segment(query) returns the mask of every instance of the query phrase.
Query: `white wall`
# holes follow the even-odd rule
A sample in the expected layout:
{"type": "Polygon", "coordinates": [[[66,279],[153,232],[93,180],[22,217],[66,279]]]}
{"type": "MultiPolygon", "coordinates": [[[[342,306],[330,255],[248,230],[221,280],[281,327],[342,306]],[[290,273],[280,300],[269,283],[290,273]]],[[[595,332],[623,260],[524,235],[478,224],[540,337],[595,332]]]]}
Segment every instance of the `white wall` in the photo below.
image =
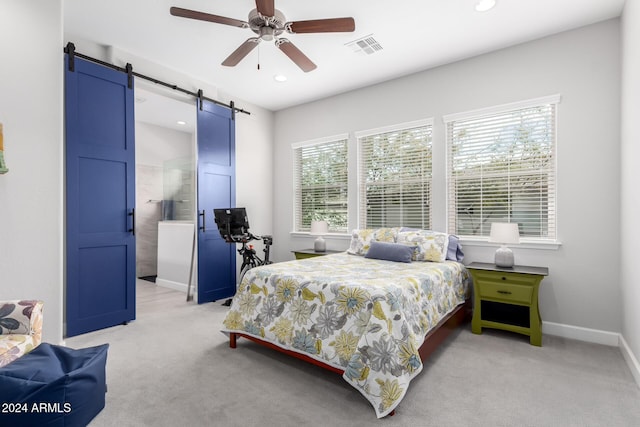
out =
{"type": "MultiPolygon", "coordinates": [[[[236,114],[236,206],[246,208],[251,232],[256,235],[268,235],[273,234],[274,191],[273,180],[274,169],[273,120],[274,113],[246,103],[242,108],[250,111],[252,115],[236,114]]],[[[261,259],[263,246],[261,242],[253,242],[261,259]]],[[[287,243],[275,240],[274,247],[287,243]]],[[[240,268],[242,261],[241,257],[238,257],[237,267],[240,268]]]]}
{"type": "Polygon", "coordinates": [[[0,176],[0,299],[44,299],[44,340],[53,343],[62,342],[63,294],[63,270],[62,266],[63,242],[63,97],[62,0],[32,0],[22,1],[0,0],[0,53],[2,60],[0,67],[0,121],[4,126],[5,159],[10,172],[0,176]]]}
{"type": "Polygon", "coordinates": [[[637,359],[640,355],[640,285],[636,263],[636,257],[640,250],[640,190],[638,186],[640,179],[640,169],[637,164],[640,157],[640,131],[638,127],[640,116],[640,1],[627,1],[623,12],[622,23],[622,107],[621,190],[621,265],[621,275],[623,310],[622,335],[632,354],[627,356],[635,367],[636,380],[640,385],[640,366],[637,359]]]}
{"type": "MultiPolygon", "coordinates": [[[[277,241],[277,256],[280,260],[292,258],[291,249],[311,246],[311,239],[292,236],[292,143],[430,117],[434,117],[434,204],[433,229],[445,230],[445,130],[442,121],[443,115],[555,94],[562,95],[558,116],[558,235],[562,244],[557,250],[519,249],[514,250],[518,264],[548,266],[551,274],[541,285],[540,302],[542,319],[548,322],[607,331],[620,332],[622,325],[620,287],[620,233],[617,225],[620,214],[619,179],[620,157],[620,84],[619,23],[616,19],[440,67],[374,86],[277,112],[275,126],[274,183],[275,187],[274,230],[277,241]]],[[[466,246],[466,262],[492,260],[495,247],[466,246]]],[[[349,239],[328,239],[328,248],[347,249],[349,239]]],[[[356,167],[349,167],[353,175],[356,167]]]]}

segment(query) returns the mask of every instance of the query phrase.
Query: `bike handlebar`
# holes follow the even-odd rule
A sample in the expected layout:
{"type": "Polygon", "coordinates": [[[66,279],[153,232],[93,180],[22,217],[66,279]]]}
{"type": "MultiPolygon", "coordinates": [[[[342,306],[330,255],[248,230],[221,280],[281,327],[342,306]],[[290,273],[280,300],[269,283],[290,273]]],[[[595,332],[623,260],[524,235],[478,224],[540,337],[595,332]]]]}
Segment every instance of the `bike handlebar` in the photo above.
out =
{"type": "Polygon", "coordinates": [[[231,243],[247,243],[254,240],[263,240],[265,245],[271,245],[273,241],[272,236],[268,235],[260,236],[256,236],[249,232],[245,234],[241,235],[225,235],[224,237],[226,242],[231,243]]]}

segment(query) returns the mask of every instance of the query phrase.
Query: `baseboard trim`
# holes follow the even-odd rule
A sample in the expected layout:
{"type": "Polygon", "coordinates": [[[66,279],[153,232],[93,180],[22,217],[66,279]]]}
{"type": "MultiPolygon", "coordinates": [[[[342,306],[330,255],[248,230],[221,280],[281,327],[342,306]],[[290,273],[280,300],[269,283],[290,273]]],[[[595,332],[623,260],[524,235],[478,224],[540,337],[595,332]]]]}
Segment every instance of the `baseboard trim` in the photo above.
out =
{"type": "Polygon", "coordinates": [[[640,387],[640,363],[621,334],[617,333],[580,327],[543,321],[542,329],[544,334],[552,335],[572,339],[593,343],[617,347],[619,348],[627,364],[638,387],[640,387]]]}
{"type": "Polygon", "coordinates": [[[542,328],[543,334],[547,334],[572,339],[605,345],[618,347],[620,344],[620,334],[611,332],[561,324],[543,321],[542,328]]]}
{"type": "Polygon", "coordinates": [[[619,346],[621,350],[623,356],[628,365],[635,380],[637,385],[640,387],[640,364],[638,360],[635,356],[622,335],[620,335],[619,342],[619,346]]]}
{"type": "Polygon", "coordinates": [[[156,278],[156,285],[172,289],[186,293],[187,291],[187,284],[182,283],[168,280],[159,278],[156,278]]]}

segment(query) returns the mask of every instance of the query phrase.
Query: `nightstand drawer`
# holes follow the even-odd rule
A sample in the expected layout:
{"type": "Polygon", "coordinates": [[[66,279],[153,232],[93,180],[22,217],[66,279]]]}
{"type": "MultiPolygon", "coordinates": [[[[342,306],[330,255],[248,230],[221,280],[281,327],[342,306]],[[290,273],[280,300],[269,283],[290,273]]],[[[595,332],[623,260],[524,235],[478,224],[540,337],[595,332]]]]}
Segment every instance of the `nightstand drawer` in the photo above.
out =
{"type": "Polygon", "coordinates": [[[501,282],[517,285],[533,286],[539,280],[536,276],[509,272],[495,271],[478,271],[480,270],[474,272],[474,278],[477,278],[481,283],[489,282],[493,282],[497,284],[501,282]]]}
{"type": "Polygon", "coordinates": [[[530,304],[532,300],[533,291],[533,287],[530,286],[513,284],[512,282],[508,283],[497,283],[494,281],[481,281],[478,286],[481,298],[495,299],[507,302],[530,304]]]}

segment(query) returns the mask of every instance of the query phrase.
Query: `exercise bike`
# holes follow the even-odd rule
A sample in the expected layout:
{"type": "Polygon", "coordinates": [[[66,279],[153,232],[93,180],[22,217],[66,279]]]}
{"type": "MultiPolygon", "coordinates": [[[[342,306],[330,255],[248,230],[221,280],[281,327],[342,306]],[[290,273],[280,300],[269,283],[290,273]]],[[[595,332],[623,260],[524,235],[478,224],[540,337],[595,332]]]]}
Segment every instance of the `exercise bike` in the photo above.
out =
{"type": "MultiPolygon", "coordinates": [[[[228,243],[242,244],[237,251],[242,257],[243,261],[240,270],[238,284],[242,283],[244,276],[248,270],[257,266],[266,265],[273,263],[269,258],[270,254],[270,248],[273,243],[273,239],[271,235],[256,236],[249,231],[249,225],[245,208],[230,208],[226,209],[214,209],[214,214],[215,220],[222,238],[228,243]],[[248,243],[255,240],[262,240],[264,245],[264,258],[261,259],[257,254],[253,246],[248,243]]],[[[230,306],[232,299],[228,299],[223,305],[230,306]]]]}
{"type": "Polygon", "coordinates": [[[271,235],[256,236],[251,233],[240,236],[229,236],[229,240],[225,239],[228,243],[240,243],[242,246],[236,251],[242,256],[243,260],[240,271],[238,283],[242,283],[242,279],[248,270],[257,266],[266,265],[273,263],[269,260],[270,252],[270,247],[273,243],[273,239],[271,235]],[[262,259],[258,257],[255,249],[249,242],[255,240],[262,240],[264,245],[264,258],[262,259]]]}

